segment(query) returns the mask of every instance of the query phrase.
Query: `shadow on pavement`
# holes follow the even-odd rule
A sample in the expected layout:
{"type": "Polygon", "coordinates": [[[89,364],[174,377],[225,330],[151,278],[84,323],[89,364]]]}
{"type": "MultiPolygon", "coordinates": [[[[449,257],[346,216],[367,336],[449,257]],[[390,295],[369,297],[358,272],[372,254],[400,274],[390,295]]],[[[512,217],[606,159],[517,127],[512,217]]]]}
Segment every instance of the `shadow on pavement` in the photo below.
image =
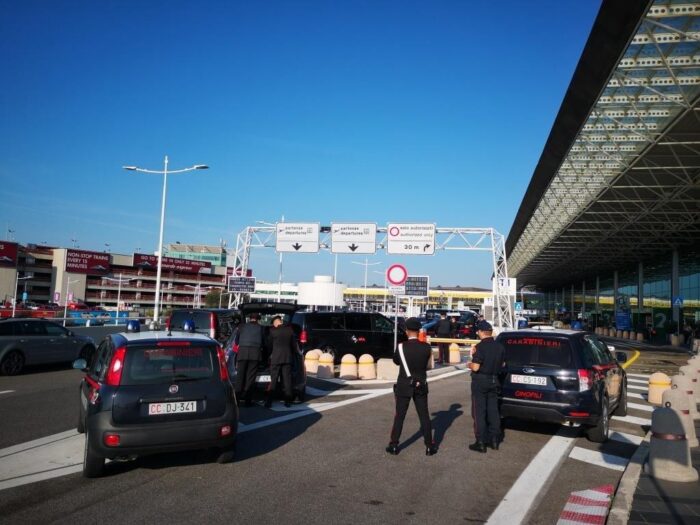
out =
{"type": "MultiPolygon", "coordinates": [[[[434,433],[434,438],[435,444],[439,447],[447,432],[457,418],[463,415],[462,405],[457,403],[452,403],[448,410],[439,411],[432,414],[432,425],[434,433]]],[[[419,430],[401,444],[400,447],[402,449],[407,447],[418,440],[422,439],[422,432],[419,430]]]]}

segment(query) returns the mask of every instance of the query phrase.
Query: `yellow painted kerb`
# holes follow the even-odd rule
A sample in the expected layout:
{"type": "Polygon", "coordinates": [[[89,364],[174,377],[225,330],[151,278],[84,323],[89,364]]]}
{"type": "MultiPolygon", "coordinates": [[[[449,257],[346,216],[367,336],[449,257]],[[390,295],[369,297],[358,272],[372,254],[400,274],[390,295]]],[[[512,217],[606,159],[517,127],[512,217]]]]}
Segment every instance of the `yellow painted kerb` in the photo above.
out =
{"type": "Polygon", "coordinates": [[[641,353],[640,351],[636,350],[635,351],[635,355],[630,359],[621,365],[623,367],[622,368],[626,369],[630,366],[640,357],[641,353]]]}

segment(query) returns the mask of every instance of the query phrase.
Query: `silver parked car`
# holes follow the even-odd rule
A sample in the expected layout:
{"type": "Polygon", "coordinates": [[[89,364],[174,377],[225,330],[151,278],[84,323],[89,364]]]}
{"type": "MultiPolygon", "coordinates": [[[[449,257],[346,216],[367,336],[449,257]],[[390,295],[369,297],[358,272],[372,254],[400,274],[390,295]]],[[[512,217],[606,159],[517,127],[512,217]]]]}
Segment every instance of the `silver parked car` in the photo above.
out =
{"type": "Polygon", "coordinates": [[[55,323],[41,319],[22,318],[0,319],[0,375],[15,375],[20,373],[26,365],[34,365],[65,362],[70,362],[78,358],[89,360],[95,349],[94,341],[89,337],[77,335],[71,331],[55,323]]]}

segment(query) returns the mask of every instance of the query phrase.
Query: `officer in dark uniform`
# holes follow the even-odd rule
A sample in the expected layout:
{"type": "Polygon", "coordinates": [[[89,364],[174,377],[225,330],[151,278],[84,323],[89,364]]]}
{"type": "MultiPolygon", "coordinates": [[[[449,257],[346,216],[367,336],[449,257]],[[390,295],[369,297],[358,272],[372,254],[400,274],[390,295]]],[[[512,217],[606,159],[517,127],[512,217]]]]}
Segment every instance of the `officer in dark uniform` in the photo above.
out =
{"type": "Polygon", "coordinates": [[[428,394],[427,373],[430,363],[432,352],[430,345],[417,339],[422,323],[416,318],[409,318],[406,322],[406,330],[409,340],[400,344],[406,362],[405,366],[398,348],[395,350],[393,360],[399,367],[399,374],[394,388],[396,411],[390,438],[390,442],[386,449],[389,454],[395,455],[399,453],[399,441],[404,421],[411,399],[413,399],[421,424],[427,455],[432,456],[438,452],[432,436],[432,427],[428,407],[428,394]],[[409,374],[405,373],[408,366],[409,374]]]}
{"type": "MultiPolygon", "coordinates": [[[[438,338],[451,338],[452,336],[453,326],[449,318],[447,318],[445,313],[441,313],[441,318],[437,325],[436,332],[438,338]]],[[[438,363],[449,363],[449,343],[439,343],[438,346],[439,352],[438,363]]]]}
{"type": "Polygon", "coordinates": [[[476,346],[469,367],[472,371],[471,378],[472,415],[474,422],[474,430],[476,441],[468,446],[470,450],[485,453],[487,446],[493,449],[498,450],[502,437],[498,404],[498,394],[500,386],[498,375],[504,365],[505,353],[505,348],[492,338],[492,326],[486,321],[481,321],[477,326],[477,335],[481,340],[476,346]]]}
{"type": "Polygon", "coordinates": [[[256,313],[252,313],[249,317],[249,321],[239,326],[238,330],[237,343],[239,347],[236,364],[237,368],[236,385],[236,390],[238,401],[245,400],[245,406],[252,406],[252,391],[255,381],[259,363],[261,359],[264,340],[263,328],[259,323],[260,315],[256,313]]]}
{"type": "Polygon", "coordinates": [[[281,375],[284,393],[284,405],[289,408],[293,396],[292,389],[292,377],[291,370],[293,355],[297,350],[297,346],[294,332],[291,326],[283,324],[282,318],[278,316],[272,319],[272,326],[268,338],[268,346],[271,350],[270,361],[271,382],[269,391],[265,403],[265,407],[269,408],[272,402],[272,398],[276,390],[278,381],[281,375]]]}

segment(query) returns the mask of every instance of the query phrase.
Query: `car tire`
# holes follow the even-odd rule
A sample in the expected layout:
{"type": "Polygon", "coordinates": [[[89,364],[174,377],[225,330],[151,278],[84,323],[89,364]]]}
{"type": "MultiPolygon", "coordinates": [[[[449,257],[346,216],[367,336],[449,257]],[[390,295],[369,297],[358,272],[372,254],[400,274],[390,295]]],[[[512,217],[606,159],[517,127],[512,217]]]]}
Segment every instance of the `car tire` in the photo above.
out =
{"type": "Polygon", "coordinates": [[[587,429],[587,438],[592,442],[599,443],[603,443],[607,441],[609,436],[609,421],[610,417],[609,412],[609,403],[607,398],[604,398],[601,406],[601,416],[596,425],[592,426],[587,429]]]}
{"type": "Polygon", "coordinates": [[[92,448],[90,444],[90,435],[89,431],[85,431],[85,445],[83,467],[83,476],[89,478],[94,478],[99,477],[103,474],[105,461],[105,458],[96,453],[92,448]]]}
{"type": "Polygon", "coordinates": [[[627,401],[628,401],[627,396],[627,385],[625,380],[622,385],[620,396],[617,407],[613,412],[613,416],[619,416],[623,417],[627,415],[628,410],[627,401]]]}
{"type": "Polygon", "coordinates": [[[20,374],[24,367],[25,359],[21,351],[17,350],[12,350],[5,355],[0,362],[0,375],[5,375],[10,376],[20,374]]]}
{"type": "Polygon", "coordinates": [[[222,464],[231,463],[235,458],[236,447],[236,443],[235,443],[228,447],[227,448],[221,449],[216,459],[216,463],[222,464]]]}

